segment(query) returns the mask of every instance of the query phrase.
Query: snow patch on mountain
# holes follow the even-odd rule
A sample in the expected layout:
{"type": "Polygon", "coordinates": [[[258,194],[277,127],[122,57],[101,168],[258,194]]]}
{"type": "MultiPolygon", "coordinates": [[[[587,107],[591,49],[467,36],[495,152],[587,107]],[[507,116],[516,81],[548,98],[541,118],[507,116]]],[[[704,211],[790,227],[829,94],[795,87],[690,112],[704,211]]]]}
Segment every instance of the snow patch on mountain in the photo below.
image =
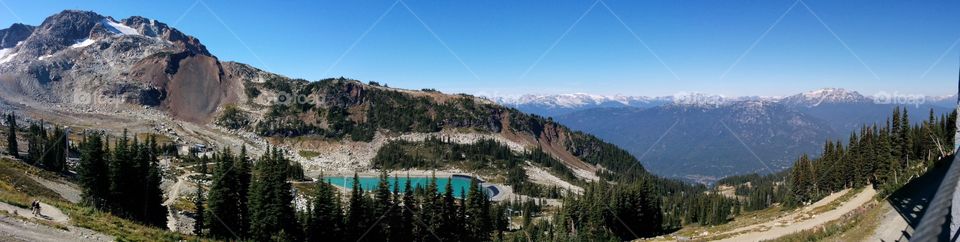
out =
{"type": "Polygon", "coordinates": [[[139,32],[135,29],[125,25],[115,22],[108,18],[103,18],[102,22],[107,29],[112,32],[116,34],[129,35],[139,35],[139,32]]]}
{"type": "Polygon", "coordinates": [[[0,50],[0,64],[8,62],[14,58],[19,53],[11,53],[13,48],[8,48],[0,50]]]}
{"type": "Polygon", "coordinates": [[[14,47],[0,49],[0,64],[8,62],[14,58],[14,57],[18,54],[14,52],[15,48],[19,46],[24,42],[22,41],[18,41],[14,47]]]}
{"type": "Polygon", "coordinates": [[[4,58],[6,55],[12,52],[13,48],[3,48],[5,49],[0,49],[0,59],[4,58]]]}
{"type": "Polygon", "coordinates": [[[95,40],[91,39],[87,38],[89,39],[80,40],[76,43],[70,46],[70,48],[80,48],[88,46],[96,42],[95,40]]]}

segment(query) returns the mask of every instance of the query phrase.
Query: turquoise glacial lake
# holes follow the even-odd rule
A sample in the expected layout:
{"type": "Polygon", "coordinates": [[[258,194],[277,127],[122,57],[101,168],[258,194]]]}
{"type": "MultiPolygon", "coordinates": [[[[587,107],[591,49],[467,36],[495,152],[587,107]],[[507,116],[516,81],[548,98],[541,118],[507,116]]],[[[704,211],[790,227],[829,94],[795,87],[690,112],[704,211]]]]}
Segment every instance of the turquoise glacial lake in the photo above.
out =
{"type": "MultiPolygon", "coordinates": [[[[458,197],[467,193],[471,182],[471,178],[460,176],[454,176],[452,177],[440,177],[436,178],[437,186],[441,193],[445,193],[447,183],[452,183],[453,192],[454,196],[458,197]]],[[[400,191],[404,192],[405,183],[409,179],[413,188],[419,187],[426,187],[432,178],[427,177],[389,177],[388,182],[392,191],[394,189],[395,181],[398,181],[400,191]]],[[[349,189],[353,187],[353,176],[349,177],[326,177],[323,179],[331,184],[349,189]]],[[[359,177],[360,186],[366,191],[371,191],[377,188],[380,179],[379,177],[359,177]]],[[[495,194],[489,189],[483,189],[489,194],[495,194]]]]}

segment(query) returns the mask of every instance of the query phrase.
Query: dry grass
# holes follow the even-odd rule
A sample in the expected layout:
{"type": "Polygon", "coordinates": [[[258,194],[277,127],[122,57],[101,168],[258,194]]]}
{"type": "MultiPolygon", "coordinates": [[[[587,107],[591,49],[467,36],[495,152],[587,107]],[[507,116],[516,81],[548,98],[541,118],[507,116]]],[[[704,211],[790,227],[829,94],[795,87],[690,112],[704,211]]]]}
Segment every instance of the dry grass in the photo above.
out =
{"type": "Polygon", "coordinates": [[[872,234],[882,215],[882,206],[878,206],[878,202],[872,201],[863,207],[847,214],[841,218],[811,229],[787,235],[771,241],[782,242],[823,241],[863,241],[872,234]],[[869,226],[874,229],[862,229],[869,226]]]}
{"type": "Polygon", "coordinates": [[[861,192],[865,188],[861,187],[860,188],[852,189],[846,193],[842,195],[836,199],[825,205],[814,208],[806,214],[814,215],[833,210],[840,206],[844,203],[848,201],[861,192]]]}
{"type": "MultiPolygon", "coordinates": [[[[689,225],[685,226],[680,230],[672,234],[671,237],[688,237],[700,236],[703,232],[707,232],[710,235],[714,235],[736,229],[766,222],[773,220],[788,213],[793,210],[785,209],[779,206],[776,206],[766,209],[741,213],[739,216],[737,216],[731,221],[725,224],[712,226],[707,226],[689,225]]],[[[720,239],[734,235],[734,232],[722,235],[708,237],[713,240],[720,239]]]]}
{"type": "Polygon", "coordinates": [[[171,206],[174,210],[187,212],[191,213],[195,213],[196,211],[196,205],[193,200],[195,196],[190,195],[188,196],[183,196],[177,199],[171,206]]]}
{"type": "Polygon", "coordinates": [[[306,159],[311,159],[316,157],[320,155],[320,153],[315,151],[305,150],[300,150],[298,153],[300,156],[306,159]]]}
{"type": "Polygon", "coordinates": [[[31,197],[35,197],[42,198],[46,201],[65,201],[59,194],[37,182],[30,177],[32,175],[46,178],[54,175],[45,173],[34,167],[6,158],[0,158],[0,191],[4,191],[0,195],[0,199],[7,201],[16,206],[26,208],[32,200],[31,197]]]}

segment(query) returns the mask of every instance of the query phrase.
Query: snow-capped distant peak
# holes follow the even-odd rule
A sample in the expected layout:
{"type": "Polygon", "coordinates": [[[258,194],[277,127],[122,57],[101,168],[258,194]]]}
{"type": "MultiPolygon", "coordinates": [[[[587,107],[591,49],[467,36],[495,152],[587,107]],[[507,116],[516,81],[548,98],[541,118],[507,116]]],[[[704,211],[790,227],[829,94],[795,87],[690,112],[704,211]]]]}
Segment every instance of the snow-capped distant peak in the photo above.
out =
{"type": "Polygon", "coordinates": [[[823,88],[811,91],[802,93],[803,97],[810,97],[814,98],[818,97],[839,96],[846,96],[859,95],[859,93],[840,88],[823,88]]]}
{"type": "Polygon", "coordinates": [[[489,97],[487,98],[501,104],[513,106],[536,106],[542,108],[574,109],[596,107],[624,107],[628,106],[641,107],[645,107],[657,104],[662,104],[670,101],[672,97],[656,97],[615,95],[611,96],[582,93],[569,93],[567,94],[525,94],[518,97],[489,97]]]}
{"type": "Polygon", "coordinates": [[[106,29],[111,32],[115,34],[130,35],[139,35],[139,32],[135,29],[130,27],[114,21],[108,18],[104,18],[101,22],[106,29]]]}
{"type": "Polygon", "coordinates": [[[554,107],[563,107],[570,108],[588,105],[595,105],[610,102],[618,102],[625,105],[629,102],[627,98],[619,97],[612,97],[592,94],[580,93],[573,93],[569,94],[541,95],[533,95],[529,94],[521,96],[517,99],[511,100],[500,99],[506,103],[522,105],[523,104],[535,104],[554,107]]]}
{"type": "Polygon", "coordinates": [[[824,103],[846,103],[867,102],[871,101],[868,98],[855,91],[852,91],[840,88],[823,88],[811,91],[784,98],[784,102],[795,104],[802,104],[808,106],[817,106],[824,103]]]}

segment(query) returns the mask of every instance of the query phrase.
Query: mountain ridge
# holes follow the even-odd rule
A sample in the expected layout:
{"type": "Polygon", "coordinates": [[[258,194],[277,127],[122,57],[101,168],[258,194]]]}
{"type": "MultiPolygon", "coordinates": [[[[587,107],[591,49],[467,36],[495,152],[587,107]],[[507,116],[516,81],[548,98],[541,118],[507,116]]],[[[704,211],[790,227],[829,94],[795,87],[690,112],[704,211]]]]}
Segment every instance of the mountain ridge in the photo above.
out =
{"type": "MultiPolygon", "coordinates": [[[[356,142],[369,143],[375,138],[395,139],[404,134],[463,132],[491,136],[519,144],[527,150],[540,150],[561,161],[582,179],[596,180],[598,171],[643,175],[646,171],[628,153],[591,135],[574,131],[547,119],[471,96],[392,88],[345,78],[333,78],[316,81],[296,79],[264,71],[246,64],[219,60],[197,39],[157,21],[135,16],[119,20],[88,11],[67,10],[49,17],[26,37],[14,36],[22,39],[0,57],[9,61],[0,63],[0,106],[7,110],[19,110],[34,119],[87,128],[149,130],[162,133],[181,143],[195,142],[233,147],[248,146],[252,153],[262,152],[272,142],[293,150],[310,150],[314,143],[324,143],[357,156],[355,152],[376,152],[379,146],[372,145],[357,149],[356,142]],[[295,144],[286,140],[309,140],[295,144]]],[[[341,167],[322,162],[328,157],[308,158],[292,155],[312,169],[370,169],[369,160],[352,160],[355,164],[341,167]]]]}

